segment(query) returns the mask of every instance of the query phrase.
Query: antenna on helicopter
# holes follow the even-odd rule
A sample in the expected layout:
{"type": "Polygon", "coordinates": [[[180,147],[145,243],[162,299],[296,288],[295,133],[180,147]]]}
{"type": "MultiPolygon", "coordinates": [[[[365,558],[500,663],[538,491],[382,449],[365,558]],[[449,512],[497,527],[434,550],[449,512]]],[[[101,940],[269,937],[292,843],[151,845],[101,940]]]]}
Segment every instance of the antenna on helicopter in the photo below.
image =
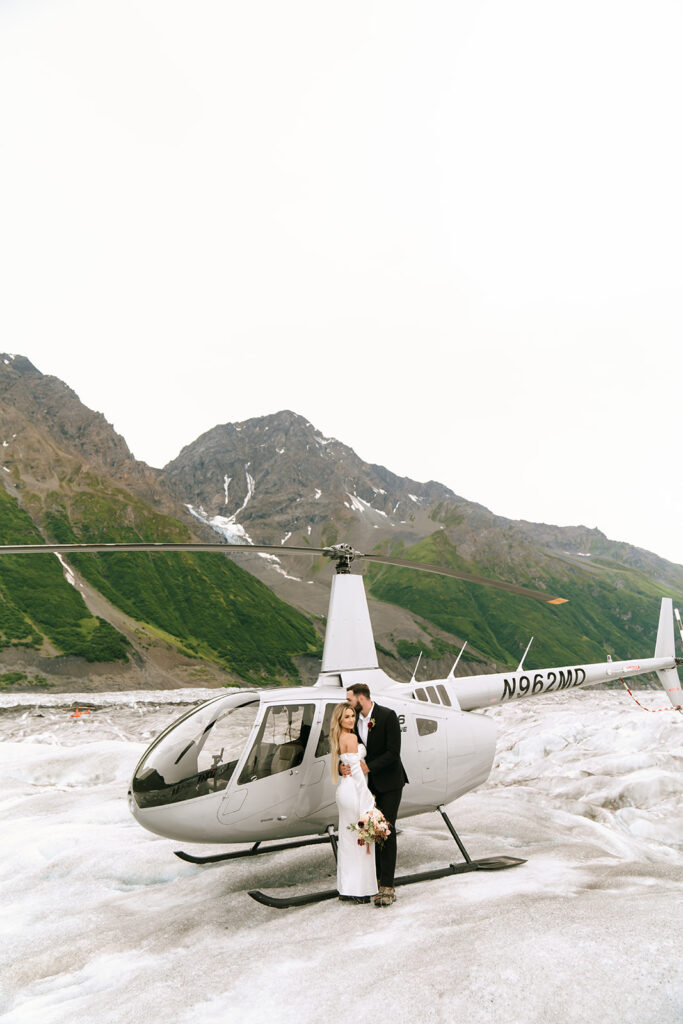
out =
{"type": "Polygon", "coordinates": [[[534,638],[533,635],[529,642],[520,662],[517,669],[517,672],[521,672],[523,668],[524,661],[533,642],[534,638]]]}
{"type": "Polygon", "coordinates": [[[453,679],[454,677],[455,670],[464,651],[467,645],[467,641],[465,641],[457,657],[455,662],[450,671],[446,679],[453,679]]]}
{"type": "Polygon", "coordinates": [[[420,651],[415,668],[412,675],[411,680],[411,684],[415,682],[417,670],[418,669],[423,652],[420,651]]]}

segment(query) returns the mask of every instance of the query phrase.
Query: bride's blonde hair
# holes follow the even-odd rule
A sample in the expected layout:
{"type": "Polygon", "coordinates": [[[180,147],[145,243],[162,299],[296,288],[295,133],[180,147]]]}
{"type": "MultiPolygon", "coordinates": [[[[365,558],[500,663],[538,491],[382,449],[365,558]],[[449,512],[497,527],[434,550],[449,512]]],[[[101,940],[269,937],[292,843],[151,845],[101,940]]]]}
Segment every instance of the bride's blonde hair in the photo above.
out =
{"type": "Polygon", "coordinates": [[[340,738],[342,730],[342,717],[347,709],[353,710],[356,716],[356,710],[348,702],[344,702],[336,706],[332,714],[330,729],[330,746],[331,758],[330,763],[333,782],[337,783],[339,774],[338,765],[340,754],[340,738]]]}

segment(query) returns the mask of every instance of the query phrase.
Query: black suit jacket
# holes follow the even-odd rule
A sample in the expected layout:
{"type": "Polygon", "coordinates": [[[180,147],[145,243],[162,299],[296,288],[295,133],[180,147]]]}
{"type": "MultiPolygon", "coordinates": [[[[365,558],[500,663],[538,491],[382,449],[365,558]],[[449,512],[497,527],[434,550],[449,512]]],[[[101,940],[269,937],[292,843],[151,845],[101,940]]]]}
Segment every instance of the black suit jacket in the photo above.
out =
{"type": "MultiPolygon", "coordinates": [[[[368,785],[372,793],[379,793],[401,789],[409,781],[400,757],[401,741],[401,731],[397,715],[393,710],[374,704],[368,730],[365,762],[369,770],[368,785]]],[[[357,723],[355,732],[359,732],[357,723]]]]}

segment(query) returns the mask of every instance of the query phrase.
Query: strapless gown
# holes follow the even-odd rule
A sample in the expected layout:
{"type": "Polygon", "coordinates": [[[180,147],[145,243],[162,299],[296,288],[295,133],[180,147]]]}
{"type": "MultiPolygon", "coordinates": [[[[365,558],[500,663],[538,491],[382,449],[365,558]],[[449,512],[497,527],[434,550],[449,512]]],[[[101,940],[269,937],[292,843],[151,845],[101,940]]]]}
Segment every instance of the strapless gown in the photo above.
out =
{"type": "Polygon", "coordinates": [[[369,790],[360,762],[366,755],[365,746],[359,745],[358,753],[341,755],[340,761],[350,766],[351,774],[347,776],[340,776],[336,789],[336,801],[339,813],[337,876],[337,889],[340,895],[353,896],[373,896],[377,891],[377,886],[374,847],[358,846],[356,833],[348,829],[347,825],[357,822],[360,816],[375,807],[374,798],[369,790]]]}

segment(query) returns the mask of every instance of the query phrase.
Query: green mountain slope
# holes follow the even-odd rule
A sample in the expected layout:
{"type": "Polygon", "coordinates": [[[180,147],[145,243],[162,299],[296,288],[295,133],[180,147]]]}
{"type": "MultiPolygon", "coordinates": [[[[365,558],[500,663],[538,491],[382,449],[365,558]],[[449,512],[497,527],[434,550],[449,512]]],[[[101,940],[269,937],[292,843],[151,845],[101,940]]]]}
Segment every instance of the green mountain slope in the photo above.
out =
{"type": "MultiPolygon", "coordinates": [[[[276,597],[265,585],[220,554],[137,554],[74,555],[70,559],[79,572],[111,602],[135,620],[146,623],[178,643],[180,649],[189,654],[218,662],[247,681],[297,679],[297,673],[292,656],[319,652],[320,641],[309,620],[276,597]]],[[[48,495],[45,521],[51,537],[60,542],[122,542],[151,541],[186,542],[192,539],[188,529],[173,518],[153,511],[141,500],[101,480],[97,492],[80,492],[70,497],[55,491],[48,495]]]]}
{"type": "MultiPolygon", "coordinates": [[[[295,682],[299,678],[293,656],[320,653],[320,639],[308,619],[275,596],[265,585],[221,555],[139,554],[73,555],[69,563],[112,604],[134,620],[148,626],[161,638],[175,645],[180,652],[216,663],[246,681],[295,682]]],[[[91,616],[79,592],[67,582],[56,556],[34,556],[5,556],[0,563],[0,646],[30,646],[45,651],[46,640],[56,653],[76,655],[92,661],[126,660],[126,639],[103,619],[91,616]]],[[[22,498],[43,528],[44,537],[14,497],[0,489],[0,535],[3,543],[151,541],[186,542],[192,540],[189,529],[172,517],[153,511],[143,500],[90,472],[78,475],[79,490],[63,486],[43,496],[21,489],[22,498]]]]}
{"type": "Polygon", "coordinates": [[[465,639],[502,667],[517,664],[531,636],[535,638],[526,662],[529,668],[604,660],[608,652],[618,658],[653,654],[661,596],[671,596],[680,602],[682,593],[656,583],[642,571],[620,565],[592,562],[590,569],[575,565],[570,560],[538,550],[514,549],[505,560],[489,558],[485,563],[464,558],[445,530],[440,530],[409,548],[391,548],[393,553],[410,560],[478,573],[558,594],[570,600],[567,605],[551,606],[476,585],[401,568],[372,565],[368,570],[369,591],[375,598],[404,607],[460,638],[465,639]]]}
{"type": "MultiPolygon", "coordinates": [[[[62,567],[55,556],[38,555],[34,556],[5,556],[0,562],[0,649],[13,646],[43,649],[47,643],[59,653],[80,656],[90,662],[126,660],[127,641],[103,619],[92,616],[78,591],[66,581],[62,567]]],[[[4,490],[0,489],[0,543],[40,544],[43,539],[30,518],[4,490]]]]}
{"type": "MultiPolygon", "coordinates": [[[[0,647],[30,648],[43,660],[66,654],[107,665],[128,660],[128,677],[144,684],[150,657],[154,659],[154,678],[163,684],[163,665],[181,666],[184,680],[195,677],[279,683],[300,680],[294,657],[321,653],[321,641],[310,620],[273,594],[264,584],[222,555],[123,554],[73,557],[70,563],[85,583],[83,593],[66,581],[59,559],[49,555],[0,558],[0,647]],[[212,667],[207,676],[200,662],[212,667]]],[[[126,444],[100,414],[87,409],[62,381],[42,374],[24,356],[4,356],[0,362],[0,437],[3,453],[0,494],[0,542],[13,543],[115,541],[186,542],[199,539],[179,518],[185,510],[167,492],[159,473],[134,459],[126,444]]],[[[49,671],[49,666],[40,661],[40,671],[49,671]]]]}

